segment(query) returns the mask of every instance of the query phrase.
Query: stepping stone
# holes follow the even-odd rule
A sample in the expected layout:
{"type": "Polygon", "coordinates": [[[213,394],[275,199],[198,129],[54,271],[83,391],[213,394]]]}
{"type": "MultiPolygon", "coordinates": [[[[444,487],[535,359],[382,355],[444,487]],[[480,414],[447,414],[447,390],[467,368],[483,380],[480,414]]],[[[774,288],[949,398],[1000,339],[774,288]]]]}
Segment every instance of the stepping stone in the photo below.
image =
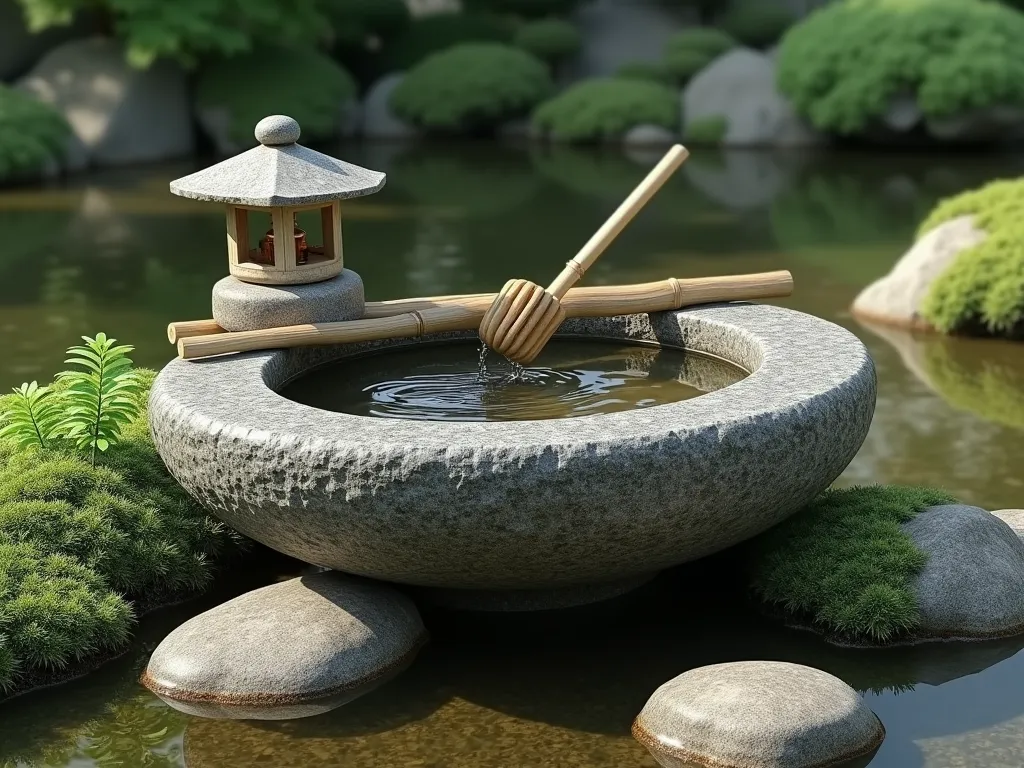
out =
{"type": "Polygon", "coordinates": [[[174,708],[197,716],[242,719],[291,719],[324,713],[363,695],[408,668],[428,636],[413,601],[391,588],[375,582],[330,571],[294,579],[254,590],[195,617],[171,632],[155,650],[142,679],[143,684],[174,708]]]}

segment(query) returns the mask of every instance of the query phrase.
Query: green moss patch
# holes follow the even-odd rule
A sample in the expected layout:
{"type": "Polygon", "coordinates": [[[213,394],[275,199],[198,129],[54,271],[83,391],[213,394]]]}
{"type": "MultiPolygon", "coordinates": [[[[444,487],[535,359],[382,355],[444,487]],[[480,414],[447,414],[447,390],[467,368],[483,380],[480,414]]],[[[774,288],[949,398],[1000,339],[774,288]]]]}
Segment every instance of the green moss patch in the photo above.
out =
{"type": "MultiPolygon", "coordinates": [[[[122,430],[120,442],[102,454],[95,468],[85,455],[61,449],[19,448],[8,442],[0,442],[0,696],[61,673],[94,657],[116,653],[128,643],[138,603],[145,608],[192,593],[210,581],[213,558],[238,544],[238,537],[203,512],[168,474],[150,438],[145,409],[122,430]]],[[[140,399],[143,403],[155,374],[145,371],[146,388],[140,399]]]]}
{"type": "Polygon", "coordinates": [[[884,115],[892,98],[901,93],[912,92],[925,116],[947,117],[995,105],[1024,106],[1024,14],[995,2],[966,2],[962,0],[840,0],[818,10],[789,30],[783,39],[778,60],[778,83],[783,93],[791,99],[796,109],[819,129],[843,135],[857,134],[884,115]]]}
{"type": "Polygon", "coordinates": [[[595,142],[619,137],[636,125],[652,124],[674,131],[679,127],[679,98],[676,90],[651,82],[613,78],[582,81],[538,107],[533,116],[534,127],[555,140],[578,142],[595,142]]]}
{"type": "Polygon", "coordinates": [[[71,133],[70,127],[64,117],[52,107],[10,87],[0,84],[0,183],[27,177],[39,172],[48,163],[64,157],[66,143],[71,133]]]}
{"type": "Polygon", "coordinates": [[[900,526],[930,506],[953,503],[957,500],[944,492],[931,489],[894,486],[871,486],[827,491],[806,508],[753,542],[752,583],[758,597],[796,620],[806,622],[828,634],[852,642],[883,643],[911,633],[920,621],[912,581],[926,564],[926,558],[900,526]]]}
{"type": "Polygon", "coordinates": [[[922,307],[922,314],[929,323],[944,332],[971,332],[979,330],[996,335],[1017,335],[1024,331],[1024,179],[995,181],[981,188],[942,201],[920,226],[919,237],[943,223],[962,216],[973,216],[975,225],[988,234],[981,243],[960,253],[953,262],[933,283],[922,307]]]}
{"type": "Polygon", "coordinates": [[[716,145],[721,143],[728,131],[728,119],[723,116],[710,116],[692,121],[687,125],[685,133],[687,140],[695,144],[716,145]]]}
{"type": "Polygon", "coordinates": [[[440,133],[472,133],[493,130],[503,123],[527,115],[534,106],[549,95],[554,87],[547,66],[537,58],[517,48],[496,43],[466,43],[430,56],[407,75],[392,93],[391,106],[398,117],[425,130],[440,133]]]}
{"type": "Polygon", "coordinates": [[[290,50],[259,50],[252,53],[210,63],[199,75],[196,87],[196,102],[201,109],[224,108],[230,118],[229,136],[242,146],[256,145],[253,128],[262,118],[272,114],[285,114],[295,118],[302,127],[302,141],[313,142],[334,139],[338,133],[342,105],[356,97],[358,87],[353,77],[332,59],[313,49],[298,48],[290,50]]]}

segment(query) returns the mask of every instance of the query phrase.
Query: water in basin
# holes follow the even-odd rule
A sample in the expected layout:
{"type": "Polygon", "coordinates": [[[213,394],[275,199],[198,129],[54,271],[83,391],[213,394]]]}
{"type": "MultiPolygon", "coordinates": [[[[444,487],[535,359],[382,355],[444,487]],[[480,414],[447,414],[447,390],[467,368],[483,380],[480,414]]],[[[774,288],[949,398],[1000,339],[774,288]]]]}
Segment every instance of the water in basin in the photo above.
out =
{"type": "Polygon", "coordinates": [[[324,410],[374,417],[440,421],[487,421],[532,420],[577,417],[645,408],[689,399],[740,381],[747,373],[727,361],[693,352],[655,346],[644,346],[616,341],[554,339],[531,366],[517,371],[492,351],[483,366],[476,341],[436,344],[419,344],[350,357],[310,371],[288,382],[281,390],[283,397],[324,410]]]}

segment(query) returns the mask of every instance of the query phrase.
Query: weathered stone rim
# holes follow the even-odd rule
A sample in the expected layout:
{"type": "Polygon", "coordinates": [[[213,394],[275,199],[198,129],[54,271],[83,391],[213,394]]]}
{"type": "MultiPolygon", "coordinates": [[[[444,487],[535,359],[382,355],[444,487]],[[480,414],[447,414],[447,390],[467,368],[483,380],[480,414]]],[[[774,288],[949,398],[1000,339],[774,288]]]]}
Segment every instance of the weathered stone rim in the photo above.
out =
{"type": "Polygon", "coordinates": [[[310,704],[371,685],[399,674],[411,665],[430,638],[428,631],[424,630],[406,651],[392,663],[378,668],[357,679],[304,694],[272,694],[257,692],[247,693],[188,691],[181,688],[168,686],[151,677],[147,668],[140,678],[140,683],[157,696],[182,702],[258,708],[274,708],[287,705],[310,704]]]}
{"type": "MultiPolygon", "coordinates": [[[[632,724],[631,735],[648,750],[667,754],[684,762],[690,762],[705,768],[750,768],[750,764],[728,763],[717,760],[707,755],[689,751],[673,745],[665,744],[646,728],[639,715],[632,724]]],[[[801,768],[831,768],[871,753],[880,747],[887,734],[883,723],[872,711],[871,713],[878,727],[875,738],[868,747],[848,753],[821,763],[810,764],[801,768]]]]}

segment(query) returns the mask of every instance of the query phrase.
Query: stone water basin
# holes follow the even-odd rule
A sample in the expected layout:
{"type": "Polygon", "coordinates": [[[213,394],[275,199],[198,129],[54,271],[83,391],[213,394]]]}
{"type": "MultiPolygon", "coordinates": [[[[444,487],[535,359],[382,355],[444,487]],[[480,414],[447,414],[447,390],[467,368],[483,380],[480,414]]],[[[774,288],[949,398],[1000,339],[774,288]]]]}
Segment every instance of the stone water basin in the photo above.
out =
{"type": "Polygon", "coordinates": [[[285,398],[278,391],[302,373],[345,356],[419,342],[406,340],[323,348],[300,348],[167,364],[152,389],[150,415],[155,444],[174,477],[216,516],[251,538],[305,562],[374,579],[446,590],[489,590],[511,609],[538,590],[563,591],[567,605],[622,591],[669,566],[700,558],[748,539],[785,519],[824,489],[847,467],[865,439],[875,407],[875,368],[864,346],[847,330],[807,314],[768,305],[725,304],[650,315],[567,320],[558,335],[661,345],[724,358],[750,372],[743,380],[694,398],[635,410],[574,418],[466,423],[374,418],[320,410],[285,398]]]}

